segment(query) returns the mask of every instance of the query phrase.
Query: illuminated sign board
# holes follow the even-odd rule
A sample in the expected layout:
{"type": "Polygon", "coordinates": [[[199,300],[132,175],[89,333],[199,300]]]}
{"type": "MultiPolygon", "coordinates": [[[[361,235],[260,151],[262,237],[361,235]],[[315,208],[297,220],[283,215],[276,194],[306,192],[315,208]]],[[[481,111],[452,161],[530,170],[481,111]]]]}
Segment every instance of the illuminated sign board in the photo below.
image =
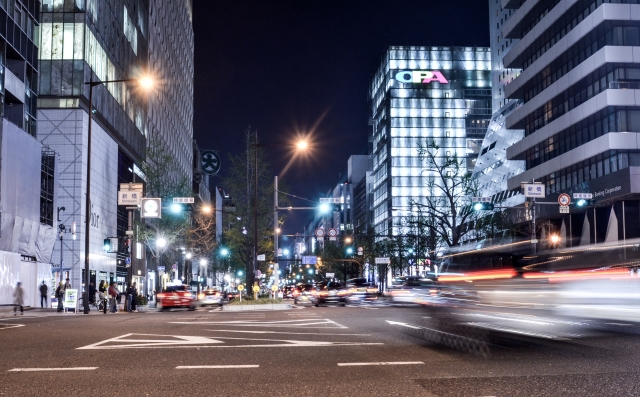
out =
{"type": "Polygon", "coordinates": [[[432,71],[416,70],[410,71],[401,71],[397,73],[395,77],[397,81],[404,83],[418,83],[427,84],[432,82],[437,81],[443,84],[448,84],[448,80],[443,76],[441,72],[437,71],[432,71]]]}

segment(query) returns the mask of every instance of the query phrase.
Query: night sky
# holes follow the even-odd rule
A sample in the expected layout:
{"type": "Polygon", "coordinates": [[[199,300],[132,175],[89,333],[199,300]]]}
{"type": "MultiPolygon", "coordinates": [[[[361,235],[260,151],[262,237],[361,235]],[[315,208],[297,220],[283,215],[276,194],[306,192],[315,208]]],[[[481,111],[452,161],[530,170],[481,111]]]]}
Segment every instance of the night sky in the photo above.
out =
{"type": "MultiPolygon", "coordinates": [[[[351,154],[367,154],[368,120],[369,116],[368,93],[369,84],[380,63],[383,52],[391,45],[440,46],[489,46],[488,0],[336,0],[201,0],[194,2],[195,65],[194,136],[200,148],[218,150],[222,158],[221,176],[225,175],[229,155],[237,155],[243,152],[244,129],[249,125],[257,130],[260,143],[294,140],[297,133],[314,129],[313,141],[322,144],[314,150],[313,158],[295,162],[281,179],[289,186],[291,193],[315,200],[326,195],[347,172],[347,160],[351,154]]],[[[266,147],[274,172],[280,174],[289,159],[281,146],[266,147]]],[[[300,214],[286,222],[284,232],[296,233],[310,214],[300,214]]],[[[212,188],[221,184],[218,176],[210,178],[212,188]]],[[[294,201],[293,205],[308,205],[294,201]]]]}

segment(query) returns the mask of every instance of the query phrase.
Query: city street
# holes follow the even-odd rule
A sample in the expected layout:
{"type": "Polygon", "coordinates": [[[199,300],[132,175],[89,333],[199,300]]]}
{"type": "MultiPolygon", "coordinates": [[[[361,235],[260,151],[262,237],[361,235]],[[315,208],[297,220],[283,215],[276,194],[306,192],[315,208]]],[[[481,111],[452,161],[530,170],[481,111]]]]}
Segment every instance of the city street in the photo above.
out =
{"type": "Polygon", "coordinates": [[[0,313],[0,339],[3,347],[0,365],[0,396],[156,395],[283,396],[332,395],[370,396],[616,396],[640,394],[640,366],[636,357],[640,354],[639,328],[629,324],[615,323],[598,337],[558,342],[520,341],[491,347],[488,355],[470,353],[434,345],[419,339],[415,331],[427,313],[418,308],[382,305],[356,307],[306,307],[283,311],[224,312],[217,308],[186,311],[104,314],[92,311],[90,315],[29,310],[22,317],[5,310],[0,313]]]}

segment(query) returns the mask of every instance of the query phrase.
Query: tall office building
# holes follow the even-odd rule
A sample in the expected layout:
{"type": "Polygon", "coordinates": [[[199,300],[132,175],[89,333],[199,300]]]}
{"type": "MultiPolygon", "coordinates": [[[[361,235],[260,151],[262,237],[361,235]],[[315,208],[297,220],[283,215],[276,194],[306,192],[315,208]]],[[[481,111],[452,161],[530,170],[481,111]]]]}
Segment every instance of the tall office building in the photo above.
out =
{"type": "Polygon", "coordinates": [[[13,304],[12,294],[17,281],[21,281],[25,294],[27,306],[35,306],[38,295],[38,286],[44,280],[50,288],[52,252],[56,239],[55,220],[55,154],[35,138],[36,132],[36,91],[38,76],[37,51],[40,1],[0,0],[0,221],[0,304],[13,304]]]}
{"type": "Polygon", "coordinates": [[[370,139],[373,161],[373,184],[372,223],[378,236],[397,233],[393,229],[400,217],[408,215],[411,199],[424,203],[424,198],[431,194],[428,185],[429,180],[436,175],[419,159],[419,143],[434,142],[440,147],[440,156],[456,155],[465,162],[462,169],[471,171],[474,167],[491,116],[491,62],[489,49],[473,47],[411,47],[393,46],[386,52],[369,89],[372,128],[370,139]]]}
{"type": "MultiPolygon", "coordinates": [[[[113,236],[124,236],[127,228],[127,213],[125,207],[117,205],[117,193],[120,183],[142,181],[137,167],[144,157],[148,141],[155,137],[160,139],[178,162],[184,178],[192,176],[192,105],[193,39],[190,1],[128,0],[78,0],[68,1],[44,0],[42,5],[41,45],[39,51],[40,79],[38,105],[38,138],[59,154],[59,205],[65,207],[58,222],[68,227],[74,222],[78,225],[78,239],[73,240],[66,235],[54,256],[62,257],[64,276],[69,275],[73,286],[80,286],[84,268],[84,231],[85,219],[90,223],[90,279],[97,283],[103,280],[124,283],[127,276],[124,254],[104,253],[103,239],[113,236]],[[137,78],[150,73],[159,83],[152,92],[146,93],[135,83],[111,83],[94,87],[91,159],[91,208],[85,208],[87,146],[89,113],[89,88],[86,82],[137,78]]],[[[146,271],[142,246],[132,246],[131,250],[134,281],[144,282],[146,271]]]]}
{"type": "Polygon", "coordinates": [[[479,196],[491,198],[492,202],[503,206],[512,207],[523,203],[525,197],[517,190],[509,190],[507,186],[507,179],[524,172],[524,160],[507,160],[506,149],[524,137],[524,130],[508,129],[505,124],[505,119],[523,102],[518,99],[505,99],[505,87],[520,73],[520,69],[508,68],[504,66],[503,58],[518,41],[518,38],[504,38],[502,32],[503,25],[514,15],[515,10],[508,8],[503,8],[501,1],[489,0],[490,43],[491,53],[492,105],[492,116],[473,171],[473,176],[478,182],[479,196]]]}
{"type": "Polygon", "coordinates": [[[640,236],[640,203],[636,198],[640,188],[636,181],[640,168],[640,104],[637,98],[640,93],[640,60],[637,56],[640,49],[640,5],[638,0],[562,0],[528,1],[502,0],[502,8],[515,10],[502,27],[502,37],[508,40],[518,40],[503,57],[504,68],[522,69],[521,73],[505,87],[505,97],[512,100],[521,100],[525,103],[506,117],[506,129],[524,129],[524,138],[507,148],[507,159],[524,161],[526,171],[507,180],[508,190],[518,190],[522,181],[539,181],[545,186],[547,201],[554,202],[560,193],[592,193],[597,203],[587,209],[572,208],[570,214],[559,214],[557,206],[542,206],[540,216],[553,219],[562,234],[561,238],[570,245],[619,240],[640,236]]]}

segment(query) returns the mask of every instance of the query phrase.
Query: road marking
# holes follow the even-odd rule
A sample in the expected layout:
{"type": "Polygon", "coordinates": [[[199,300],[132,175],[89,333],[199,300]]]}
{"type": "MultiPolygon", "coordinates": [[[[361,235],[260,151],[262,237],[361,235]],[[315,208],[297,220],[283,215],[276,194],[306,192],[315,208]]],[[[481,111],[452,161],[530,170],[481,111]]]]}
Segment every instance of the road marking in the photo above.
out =
{"type": "Polygon", "coordinates": [[[263,331],[255,331],[233,330],[209,330],[207,331],[218,332],[241,333],[264,334],[281,334],[304,335],[321,335],[342,336],[369,336],[372,334],[346,334],[324,333],[294,332],[263,331]]]}
{"type": "Polygon", "coordinates": [[[176,369],[226,369],[231,368],[235,369],[244,368],[259,368],[259,365],[196,365],[194,366],[177,366],[176,369]]]}
{"type": "Polygon", "coordinates": [[[341,328],[346,329],[347,327],[329,319],[310,319],[291,319],[287,320],[265,321],[260,322],[256,319],[255,319],[220,321],[201,321],[179,322],[168,322],[173,324],[196,325],[220,325],[244,327],[257,327],[280,328],[286,327],[289,328],[341,328]],[[316,325],[325,325],[320,327],[312,327],[316,325]]]}
{"type": "Polygon", "coordinates": [[[98,368],[99,367],[68,367],[64,368],[15,368],[7,371],[10,372],[27,372],[48,371],[75,371],[90,370],[94,370],[98,368]]]}
{"type": "Polygon", "coordinates": [[[411,362],[407,361],[409,362],[371,362],[349,363],[339,363],[336,365],[341,366],[374,366],[395,365],[422,365],[425,363],[420,361],[415,361],[411,362]]]}
{"type": "Polygon", "coordinates": [[[620,323],[604,323],[608,325],[627,326],[631,326],[634,324],[620,323]]]}
{"type": "Polygon", "coordinates": [[[399,325],[410,328],[415,329],[422,329],[423,327],[413,325],[401,322],[387,320],[385,321],[392,325],[399,325]]]}
{"type": "Polygon", "coordinates": [[[26,326],[22,324],[0,324],[0,330],[7,329],[22,327],[26,326]]]}
{"type": "Polygon", "coordinates": [[[319,347],[383,345],[383,343],[313,341],[246,338],[218,337],[214,339],[203,337],[164,335],[143,334],[126,334],[119,337],[113,338],[87,346],[77,348],[77,350],[122,349],[136,349],[145,348],[149,349],[168,348],[262,348],[287,347],[319,347]],[[238,341],[267,342],[262,344],[230,345],[216,339],[234,340],[238,341]],[[151,339],[145,339],[140,337],[154,337],[151,339]],[[161,338],[174,338],[172,339],[158,339],[161,338]]]}

